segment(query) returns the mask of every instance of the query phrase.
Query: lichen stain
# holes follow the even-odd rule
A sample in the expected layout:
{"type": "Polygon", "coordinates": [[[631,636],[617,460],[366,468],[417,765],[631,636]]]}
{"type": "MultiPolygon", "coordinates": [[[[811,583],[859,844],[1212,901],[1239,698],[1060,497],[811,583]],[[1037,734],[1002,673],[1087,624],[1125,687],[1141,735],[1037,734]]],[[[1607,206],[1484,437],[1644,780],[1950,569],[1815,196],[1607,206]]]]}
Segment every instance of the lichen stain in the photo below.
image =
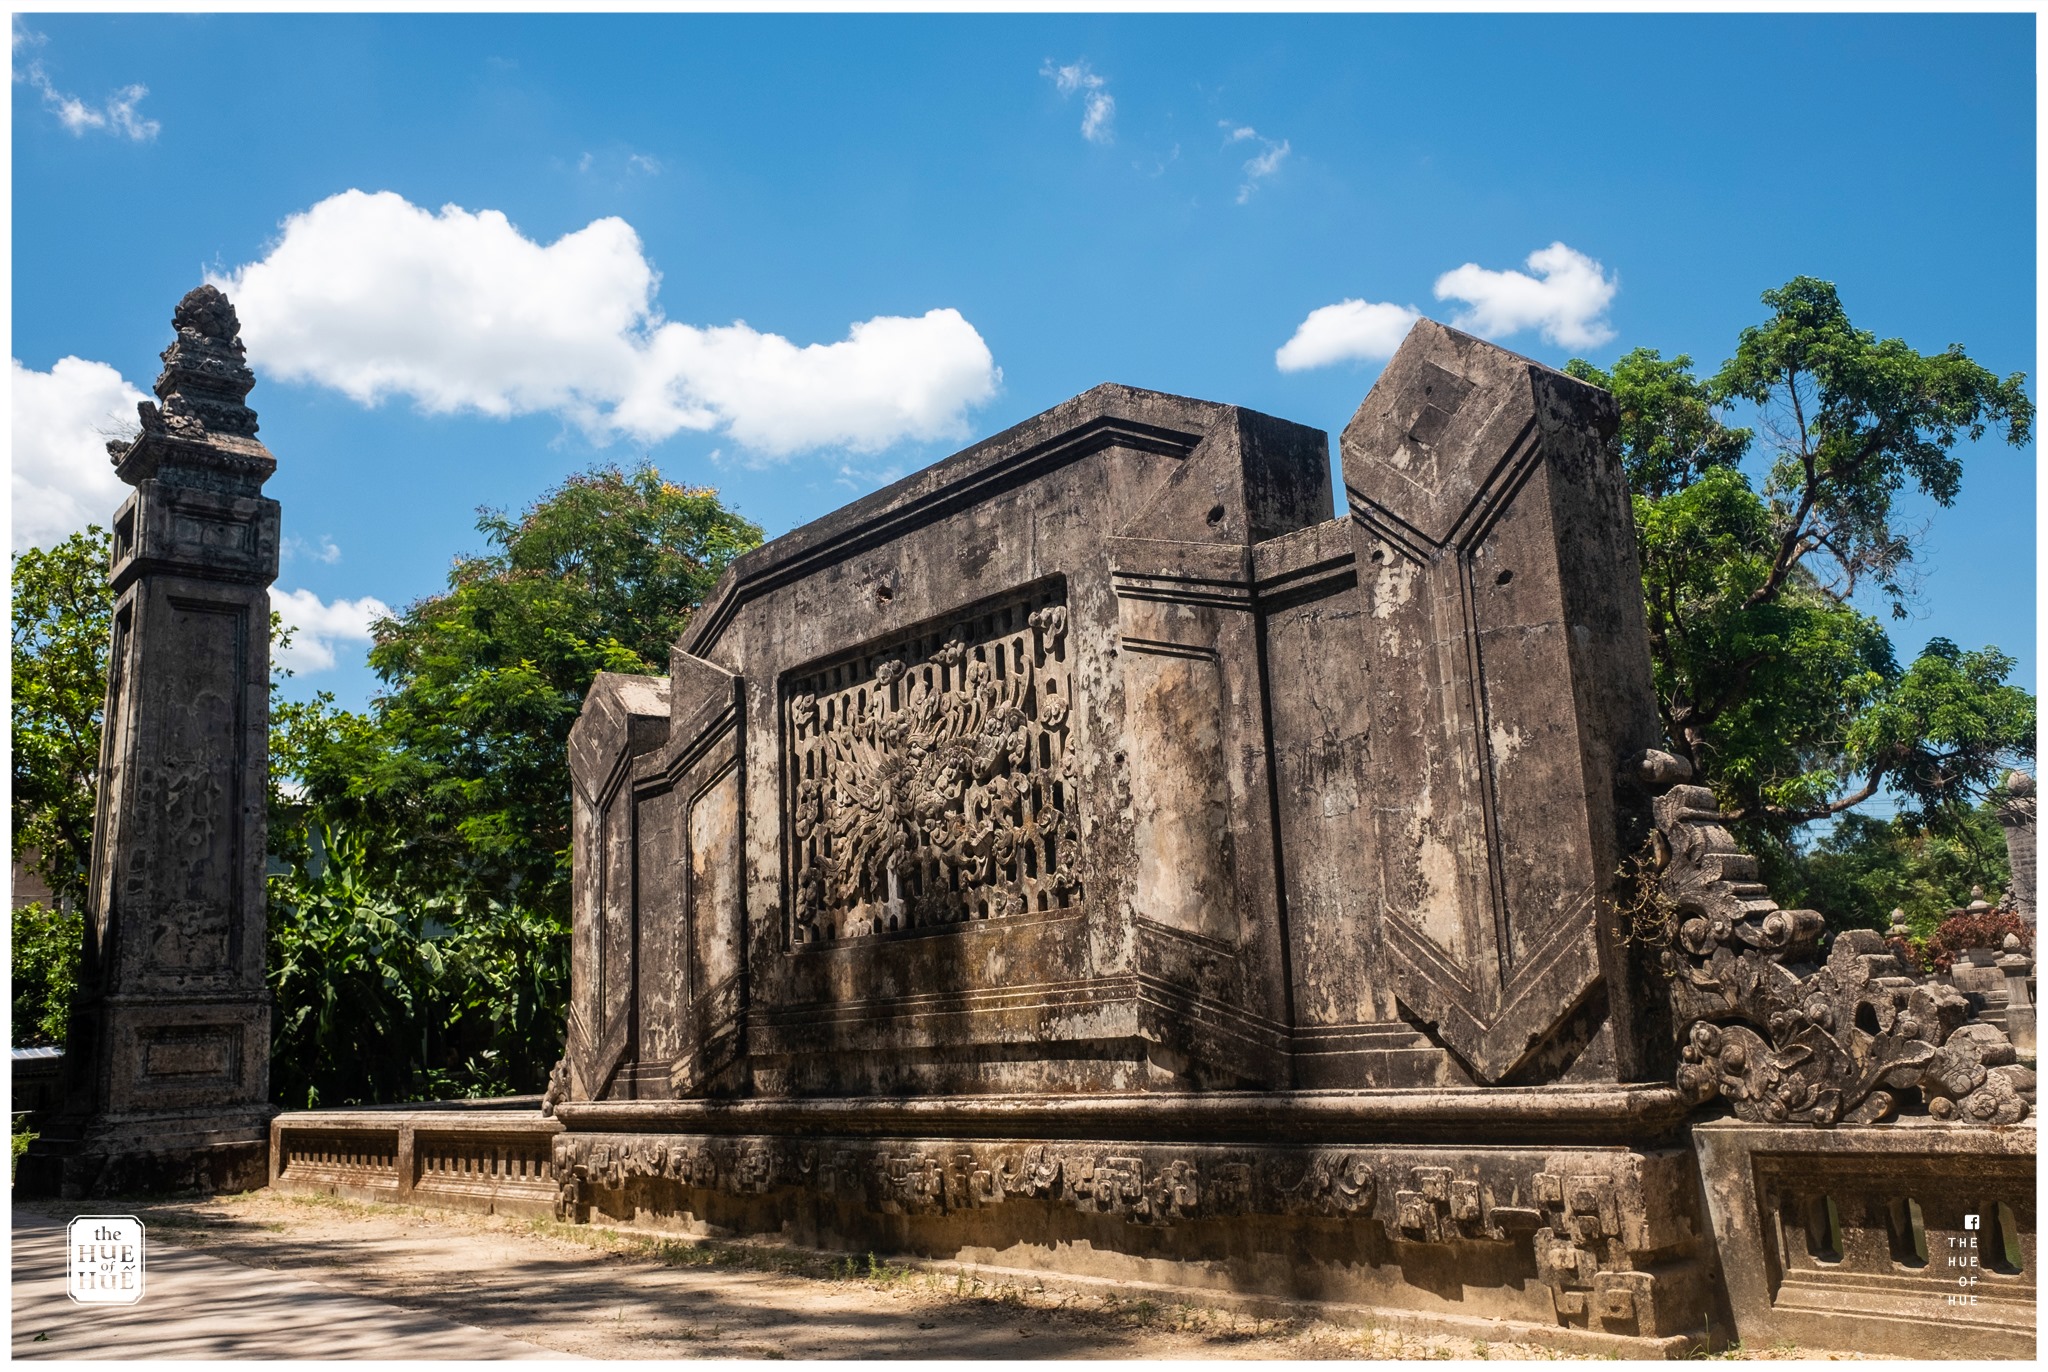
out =
{"type": "Polygon", "coordinates": [[[1374,581],[1372,612],[1374,618],[1387,619],[1414,600],[1418,567],[1405,559],[1390,555],[1387,561],[1381,564],[1374,581]]]}

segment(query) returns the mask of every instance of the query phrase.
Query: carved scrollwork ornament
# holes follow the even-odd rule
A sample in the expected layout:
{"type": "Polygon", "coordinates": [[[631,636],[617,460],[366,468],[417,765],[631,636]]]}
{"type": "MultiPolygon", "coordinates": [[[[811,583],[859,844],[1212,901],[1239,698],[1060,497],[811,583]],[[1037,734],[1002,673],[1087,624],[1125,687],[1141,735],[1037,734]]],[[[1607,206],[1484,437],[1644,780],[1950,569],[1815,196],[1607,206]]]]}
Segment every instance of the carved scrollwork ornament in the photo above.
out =
{"type": "Polygon", "coordinates": [[[1867,1124],[1890,1118],[1916,1095],[1933,1118],[1976,1124],[2010,1124],[2025,1118],[2034,1105],[2035,1081],[2000,1028],[1971,1018],[1973,1010],[1961,992],[1911,972],[1875,930],[1844,930],[1820,958],[1824,921],[1815,910],[1780,910],[1757,877],[1755,860],[1737,846],[1706,787],[1674,785],[1652,803],[1661,855],[1660,894],[1677,909],[1677,933],[1664,954],[1681,1048],[1675,1085],[1696,1104],[1725,1099],[1739,1119],[1760,1123],[1867,1124]]]}

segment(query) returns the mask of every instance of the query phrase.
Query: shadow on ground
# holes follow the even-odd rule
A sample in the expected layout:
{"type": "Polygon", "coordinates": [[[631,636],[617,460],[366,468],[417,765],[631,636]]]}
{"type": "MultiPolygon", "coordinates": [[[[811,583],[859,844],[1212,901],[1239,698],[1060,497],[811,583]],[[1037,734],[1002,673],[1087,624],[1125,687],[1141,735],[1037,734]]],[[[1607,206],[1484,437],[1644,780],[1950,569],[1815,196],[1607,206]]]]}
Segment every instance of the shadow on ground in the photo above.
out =
{"type": "MultiPolygon", "coordinates": [[[[220,1200],[101,1207],[104,1213],[134,1213],[150,1227],[153,1281],[171,1253],[201,1255],[378,1303],[389,1312],[379,1320],[351,1322],[365,1340],[381,1329],[384,1349],[299,1356],[507,1356],[503,1353],[427,1351],[451,1329],[530,1345],[559,1354],[610,1357],[929,1358],[1556,1356],[1537,1349],[1298,1322],[1283,1323],[1151,1301],[990,1288],[960,1276],[746,1244],[707,1244],[553,1224],[256,1193],[220,1200]]],[[[212,1356],[273,1356],[254,1340],[228,1337],[212,1356]]],[[[70,1356],[182,1356],[159,1337],[146,1348],[70,1356]]],[[[18,1297],[16,1356],[65,1355],[25,1344],[18,1297]]],[[[229,1324],[259,1312],[228,1307],[219,1316],[229,1324]]]]}

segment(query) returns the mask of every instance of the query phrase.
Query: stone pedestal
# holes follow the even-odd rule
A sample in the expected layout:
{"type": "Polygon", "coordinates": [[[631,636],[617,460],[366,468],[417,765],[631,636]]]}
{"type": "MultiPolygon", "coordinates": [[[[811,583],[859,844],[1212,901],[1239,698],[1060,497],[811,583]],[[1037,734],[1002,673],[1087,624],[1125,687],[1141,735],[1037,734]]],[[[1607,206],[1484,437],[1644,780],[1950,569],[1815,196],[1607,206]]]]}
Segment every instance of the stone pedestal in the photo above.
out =
{"type": "Polygon", "coordinates": [[[270,1003],[265,980],[264,862],[266,849],[269,587],[277,567],[279,506],[260,493],[275,460],[256,438],[256,416],[242,402],[252,385],[230,302],[209,286],[181,300],[155,403],[143,403],[138,438],[108,445],[120,477],[136,490],[115,517],[111,577],[117,598],[110,655],[93,864],[79,991],[65,1057],[64,1104],[20,1165],[16,1186],[26,1192],[80,1197],[166,1189],[235,1189],[261,1185],[266,1177],[270,1003]]]}
{"type": "Polygon", "coordinates": [[[2032,957],[2022,951],[2017,935],[2007,934],[2003,953],[1997,964],[2005,982],[2005,1028],[2017,1052],[2024,1058],[2032,1060],[2036,1053],[2036,1012],[2030,983],[2034,964],[2032,957]]]}

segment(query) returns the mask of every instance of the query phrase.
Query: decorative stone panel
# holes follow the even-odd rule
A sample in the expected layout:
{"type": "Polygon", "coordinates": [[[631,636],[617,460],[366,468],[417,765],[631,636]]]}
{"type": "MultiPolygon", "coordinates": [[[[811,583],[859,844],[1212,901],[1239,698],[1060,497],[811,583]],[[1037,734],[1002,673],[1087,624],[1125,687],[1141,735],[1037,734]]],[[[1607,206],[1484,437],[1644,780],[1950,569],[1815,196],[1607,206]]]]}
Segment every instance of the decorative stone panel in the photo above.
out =
{"type": "Polygon", "coordinates": [[[1080,900],[1071,678],[1064,585],[1056,582],[962,612],[786,679],[782,694],[793,941],[800,944],[1070,908],[1080,900]]]}

